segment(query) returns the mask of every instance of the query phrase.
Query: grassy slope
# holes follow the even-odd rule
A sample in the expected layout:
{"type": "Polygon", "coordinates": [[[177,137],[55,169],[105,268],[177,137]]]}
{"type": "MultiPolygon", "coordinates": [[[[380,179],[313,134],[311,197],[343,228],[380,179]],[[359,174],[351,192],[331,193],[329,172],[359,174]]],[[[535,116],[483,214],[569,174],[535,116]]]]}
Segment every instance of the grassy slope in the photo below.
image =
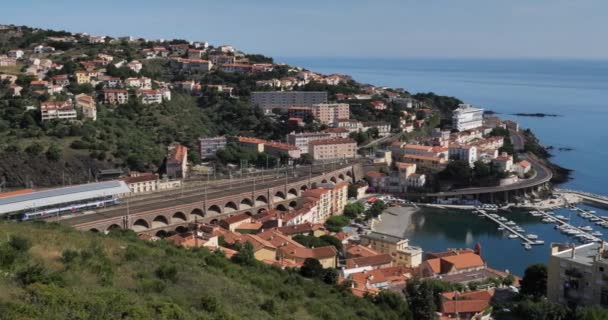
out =
{"type": "Polygon", "coordinates": [[[18,260],[8,267],[0,261],[0,319],[158,319],[397,319],[396,315],[386,308],[382,308],[367,300],[358,298],[339,288],[303,278],[297,274],[262,265],[242,266],[233,263],[217,254],[202,250],[191,251],[175,247],[164,242],[150,243],[137,240],[131,235],[102,235],[78,232],[66,227],[53,224],[24,224],[0,223],[0,260],[10,250],[7,241],[12,234],[28,238],[32,245],[28,251],[18,253],[18,260]],[[72,248],[76,253],[69,263],[62,261],[62,251],[72,248]],[[157,274],[160,267],[170,271],[165,276],[157,274]],[[176,277],[171,276],[172,265],[177,269],[176,277]],[[42,270],[33,270],[32,265],[43,266],[42,270]]]}

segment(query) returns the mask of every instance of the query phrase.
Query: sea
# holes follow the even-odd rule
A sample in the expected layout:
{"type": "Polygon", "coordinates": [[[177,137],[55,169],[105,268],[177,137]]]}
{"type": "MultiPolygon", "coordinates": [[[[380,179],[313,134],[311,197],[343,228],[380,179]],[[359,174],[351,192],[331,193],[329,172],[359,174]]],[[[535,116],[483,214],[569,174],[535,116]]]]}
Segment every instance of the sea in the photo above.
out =
{"type": "MultiPolygon", "coordinates": [[[[480,59],[423,59],[419,58],[397,59],[373,58],[327,58],[285,57],[276,60],[327,74],[337,73],[350,75],[357,81],[376,85],[403,88],[411,93],[428,92],[456,97],[464,102],[496,112],[501,118],[515,120],[524,128],[530,128],[537,136],[543,145],[553,147],[551,161],[572,170],[571,180],[558,186],[604,195],[608,193],[608,60],[480,59]],[[555,114],[557,117],[533,117],[515,116],[516,113],[536,113],[555,114]]],[[[521,224],[527,232],[536,234],[546,243],[529,251],[524,250],[520,242],[506,238],[506,234],[497,230],[495,225],[473,214],[461,211],[425,210],[414,215],[414,228],[409,228],[406,234],[412,244],[421,246],[425,251],[440,251],[449,248],[473,247],[477,242],[481,243],[484,257],[491,266],[512,271],[521,276],[526,266],[535,263],[546,263],[549,256],[549,243],[554,242],[569,242],[574,241],[553,229],[553,225],[542,224],[539,219],[520,213],[507,213],[507,217],[521,224]]],[[[592,225],[597,229],[593,224],[573,214],[573,222],[579,225],[592,225]]],[[[608,210],[593,209],[601,215],[608,216],[608,210]]],[[[555,212],[567,216],[570,211],[562,209],[555,212]]],[[[608,228],[605,232],[608,241],[608,228]]]]}

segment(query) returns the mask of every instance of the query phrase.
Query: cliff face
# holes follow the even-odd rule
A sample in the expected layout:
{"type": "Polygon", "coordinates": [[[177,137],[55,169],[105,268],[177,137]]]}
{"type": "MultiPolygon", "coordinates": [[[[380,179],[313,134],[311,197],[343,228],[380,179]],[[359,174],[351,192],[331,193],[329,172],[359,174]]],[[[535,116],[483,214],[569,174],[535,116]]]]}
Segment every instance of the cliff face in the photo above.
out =
{"type": "Polygon", "coordinates": [[[86,156],[74,156],[63,158],[58,161],[49,161],[44,154],[34,156],[21,152],[2,152],[0,155],[0,180],[5,182],[5,188],[21,188],[27,186],[43,187],[60,186],[66,184],[84,183],[94,180],[94,175],[98,169],[112,167],[109,163],[99,161],[86,156]]]}

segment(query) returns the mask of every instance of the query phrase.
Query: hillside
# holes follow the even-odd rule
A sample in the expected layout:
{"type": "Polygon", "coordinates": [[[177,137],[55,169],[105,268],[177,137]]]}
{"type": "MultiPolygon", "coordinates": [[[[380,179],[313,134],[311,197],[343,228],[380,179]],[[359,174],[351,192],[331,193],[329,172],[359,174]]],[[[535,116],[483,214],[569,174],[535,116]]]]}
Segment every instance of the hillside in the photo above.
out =
{"type": "Polygon", "coordinates": [[[402,319],[395,310],[403,310],[404,301],[382,293],[375,301],[354,297],[349,290],[304,278],[294,272],[266,266],[254,261],[251,265],[236,264],[218,254],[203,249],[191,251],[160,241],[154,243],[141,241],[132,233],[104,235],[79,232],[65,226],[41,223],[0,223],[0,302],[0,319],[402,319]]]}
{"type": "MultiPolygon", "coordinates": [[[[397,127],[405,106],[390,102],[394,97],[409,98],[409,93],[360,84],[346,76],[340,76],[340,80],[292,66],[273,63],[273,59],[259,54],[249,54],[238,51],[226,52],[220,47],[209,46],[200,51],[184,40],[156,41],[140,39],[126,40],[106,38],[105,43],[92,43],[88,35],[18,26],[8,26],[0,31],[0,58],[16,51],[24,52],[14,65],[0,68],[0,154],[12,154],[1,158],[7,162],[0,169],[0,182],[5,181],[5,187],[14,188],[31,183],[37,187],[61,185],[66,182],[81,183],[91,180],[91,173],[101,168],[118,168],[142,171],[157,171],[162,164],[167,145],[176,142],[191,148],[190,161],[196,164],[199,160],[196,150],[198,138],[219,135],[244,135],[283,141],[287,132],[308,130],[317,132],[322,126],[308,122],[303,128],[287,121],[288,117],[284,112],[268,116],[249,102],[251,90],[281,90],[328,91],[330,101],[339,101],[349,94],[372,92],[372,99],[387,101],[388,109],[376,111],[367,99],[352,104],[351,117],[361,121],[386,121],[397,127]],[[69,101],[79,94],[86,94],[96,101],[97,120],[85,117],[79,108],[77,120],[41,120],[41,103],[69,101]],[[252,72],[227,72],[219,62],[207,71],[184,70],[176,61],[191,59],[192,49],[200,61],[209,61],[215,56],[235,58],[241,64],[269,66],[252,72]],[[151,80],[151,90],[169,89],[172,97],[159,103],[145,104],[136,95],[136,88],[126,84],[127,79],[145,79],[151,80]],[[103,89],[128,89],[128,103],[111,104],[104,100],[103,89]],[[20,166],[21,158],[48,158],[54,173],[49,175],[41,166],[20,166]],[[82,84],[76,75],[80,72],[93,73],[95,79],[82,84]],[[290,87],[269,87],[263,83],[290,83],[290,87]],[[136,71],[128,66],[132,62],[141,62],[141,69],[136,71]],[[159,50],[168,54],[150,57],[150,52],[159,50]],[[173,49],[180,45],[188,47],[187,53],[173,49]],[[19,95],[13,92],[15,87],[21,88],[19,95]]],[[[420,96],[425,106],[444,112],[458,100],[429,94],[420,96]]],[[[429,121],[428,128],[437,125],[439,121],[429,121]]]]}

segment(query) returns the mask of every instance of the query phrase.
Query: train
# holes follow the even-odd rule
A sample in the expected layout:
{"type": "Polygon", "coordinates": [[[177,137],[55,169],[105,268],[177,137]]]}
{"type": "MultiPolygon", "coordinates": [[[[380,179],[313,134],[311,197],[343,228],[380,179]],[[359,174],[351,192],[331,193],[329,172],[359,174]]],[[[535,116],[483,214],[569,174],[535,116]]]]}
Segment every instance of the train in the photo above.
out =
{"type": "Polygon", "coordinates": [[[87,202],[68,205],[62,207],[50,208],[29,212],[22,213],[18,219],[22,221],[27,221],[37,219],[58,216],[68,213],[76,213],[84,210],[91,209],[105,208],[104,207],[116,205],[120,203],[120,199],[117,197],[110,197],[112,198],[99,199],[87,202]]]}

